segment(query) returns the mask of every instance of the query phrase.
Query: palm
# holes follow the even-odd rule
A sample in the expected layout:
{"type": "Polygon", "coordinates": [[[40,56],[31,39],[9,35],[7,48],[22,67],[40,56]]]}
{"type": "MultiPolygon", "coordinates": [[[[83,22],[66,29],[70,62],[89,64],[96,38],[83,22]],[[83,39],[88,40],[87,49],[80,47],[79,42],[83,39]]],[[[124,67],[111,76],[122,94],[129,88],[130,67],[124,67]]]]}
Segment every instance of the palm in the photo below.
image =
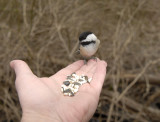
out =
{"type": "Polygon", "coordinates": [[[23,113],[38,112],[42,112],[52,115],[55,111],[59,117],[64,121],[74,120],[77,121],[87,121],[93,114],[97,106],[99,96],[104,79],[106,70],[105,65],[105,63],[99,60],[97,62],[93,61],[89,61],[87,65],[83,65],[83,61],[78,61],[61,70],[54,75],[48,78],[39,78],[34,75],[30,70],[27,65],[24,65],[23,62],[18,61],[19,65],[21,62],[22,67],[17,70],[16,69],[16,65],[11,66],[15,69],[16,73],[17,77],[16,82],[16,86],[20,100],[21,105],[22,107],[23,113]],[[75,72],[80,75],[80,74],[84,74],[88,76],[88,77],[92,77],[93,79],[90,84],[86,84],[82,85],[79,89],[79,92],[76,93],[74,97],[70,97],[66,96],[63,95],[60,89],[61,85],[66,78],[66,76],[71,74],[71,73],[75,72]],[[23,70],[23,73],[18,71],[23,70]]]}

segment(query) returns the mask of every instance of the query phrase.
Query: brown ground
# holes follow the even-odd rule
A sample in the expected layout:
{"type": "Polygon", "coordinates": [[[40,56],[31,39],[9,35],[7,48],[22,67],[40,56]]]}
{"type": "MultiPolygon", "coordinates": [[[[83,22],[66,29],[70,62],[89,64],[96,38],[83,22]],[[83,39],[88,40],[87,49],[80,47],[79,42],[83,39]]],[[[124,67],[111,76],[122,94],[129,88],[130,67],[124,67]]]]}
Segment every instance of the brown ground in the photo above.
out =
{"type": "Polygon", "coordinates": [[[27,62],[35,74],[41,77],[45,76],[49,76],[74,61],[81,58],[75,55],[75,52],[79,34],[84,31],[89,30],[95,33],[101,41],[101,47],[98,54],[98,57],[107,61],[108,63],[108,69],[106,78],[101,95],[99,105],[94,116],[91,121],[96,122],[106,121],[111,122],[158,122],[160,119],[160,0],[88,0],[86,3],[85,0],[21,0],[1,0],[0,3],[0,85],[0,121],[5,122],[16,122],[20,120],[21,115],[21,111],[14,84],[15,77],[14,73],[9,66],[9,62],[14,59],[21,59],[27,62]]]}

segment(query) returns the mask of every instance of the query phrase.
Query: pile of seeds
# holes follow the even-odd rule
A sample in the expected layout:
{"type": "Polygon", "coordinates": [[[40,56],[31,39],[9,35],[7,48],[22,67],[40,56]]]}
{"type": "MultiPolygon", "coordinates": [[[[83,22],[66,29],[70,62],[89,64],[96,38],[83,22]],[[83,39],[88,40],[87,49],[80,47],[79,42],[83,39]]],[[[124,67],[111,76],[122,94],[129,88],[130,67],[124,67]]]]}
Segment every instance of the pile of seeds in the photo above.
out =
{"type": "Polygon", "coordinates": [[[74,96],[74,94],[78,92],[80,86],[86,83],[90,83],[92,79],[93,78],[88,78],[88,77],[84,75],[78,76],[80,75],[76,75],[76,73],[73,73],[69,76],[67,76],[67,80],[64,81],[61,87],[61,89],[62,93],[66,96],[74,96]]]}

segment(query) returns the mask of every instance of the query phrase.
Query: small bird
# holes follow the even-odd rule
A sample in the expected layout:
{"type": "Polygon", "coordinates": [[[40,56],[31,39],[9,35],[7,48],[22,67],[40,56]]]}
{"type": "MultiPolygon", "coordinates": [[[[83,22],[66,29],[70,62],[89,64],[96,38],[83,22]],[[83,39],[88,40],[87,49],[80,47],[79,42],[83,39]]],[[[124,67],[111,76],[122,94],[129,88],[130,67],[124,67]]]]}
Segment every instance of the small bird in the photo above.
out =
{"type": "Polygon", "coordinates": [[[100,42],[99,38],[98,40],[97,37],[92,32],[88,31],[81,33],[79,37],[79,51],[82,56],[83,56],[84,60],[84,64],[87,64],[87,60],[92,59],[98,60],[95,58],[97,57],[93,57],[96,52],[97,52],[100,42]]]}

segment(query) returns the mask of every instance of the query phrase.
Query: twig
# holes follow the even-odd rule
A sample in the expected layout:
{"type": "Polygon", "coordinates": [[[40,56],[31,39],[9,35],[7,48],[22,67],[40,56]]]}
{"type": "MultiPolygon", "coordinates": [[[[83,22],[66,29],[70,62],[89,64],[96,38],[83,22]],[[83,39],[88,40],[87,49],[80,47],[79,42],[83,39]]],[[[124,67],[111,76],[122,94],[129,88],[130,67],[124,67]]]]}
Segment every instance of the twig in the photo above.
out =
{"type": "Polygon", "coordinates": [[[160,59],[156,59],[158,60],[151,61],[147,64],[146,65],[141,72],[142,73],[139,73],[135,79],[134,78],[133,82],[130,83],[127,87],[120,95],[116,100],[117,103],[127,92],[138,80],[145,72],[149,66],[157,63],[160,62],[160,59]]]}
{"type": "MultiPolygon", "coordinates": [[[[149,74],[145,74],[147,78],[147,80],[148,80],[150,84],[155,84],[160,85],[160,76],[156,75],[149,74]]],[[[138,75],[139,74],[121,74],[120,77],[120,81],[124,79],[128,82],[130,82],[134,80],[138,75]]],[[[115,75],[110,75],[112,74],[108,75],[107,75],[106,79],[110,80],[114,78],[115,77],[117,76],[115,75]]],[[[146,82],[146,79],[142,77],[140,77],[138,81],[139,83],[143,83],[146,82]]]]}
{"type": "MultiPolygon", "coordinates": [[[[120,99],[119,105],[121,101],[121,103],[126,103],[124,104],[128,106],[127,107],[137,112],[139,112],[143,110],[143,111],[142,115],[145,116],[149,115],[147,114],[152,114],[156,116],[158,118],[159,118],[160,112],[160,110],[150,107],[145,106],[137,102],[130,98],[124,96],[122,99],[120,99]]],[[[106,90],[105,93],[102,93],[112,98],[114,95],[114,93],[110,91],[106,90]]],[[[116,101],[111,101],[114,102],[116,105],[116,101]]]]}
{"type": "Polygon", "coordinates": [[[26,10],[27,12],[26,8],[27,4],[26,5],[26,0],[23,0],[23,17],[24,23],[26,27],[27,28],[29,24],[28,23],[27,18],[27,14],[26,10]]]}

